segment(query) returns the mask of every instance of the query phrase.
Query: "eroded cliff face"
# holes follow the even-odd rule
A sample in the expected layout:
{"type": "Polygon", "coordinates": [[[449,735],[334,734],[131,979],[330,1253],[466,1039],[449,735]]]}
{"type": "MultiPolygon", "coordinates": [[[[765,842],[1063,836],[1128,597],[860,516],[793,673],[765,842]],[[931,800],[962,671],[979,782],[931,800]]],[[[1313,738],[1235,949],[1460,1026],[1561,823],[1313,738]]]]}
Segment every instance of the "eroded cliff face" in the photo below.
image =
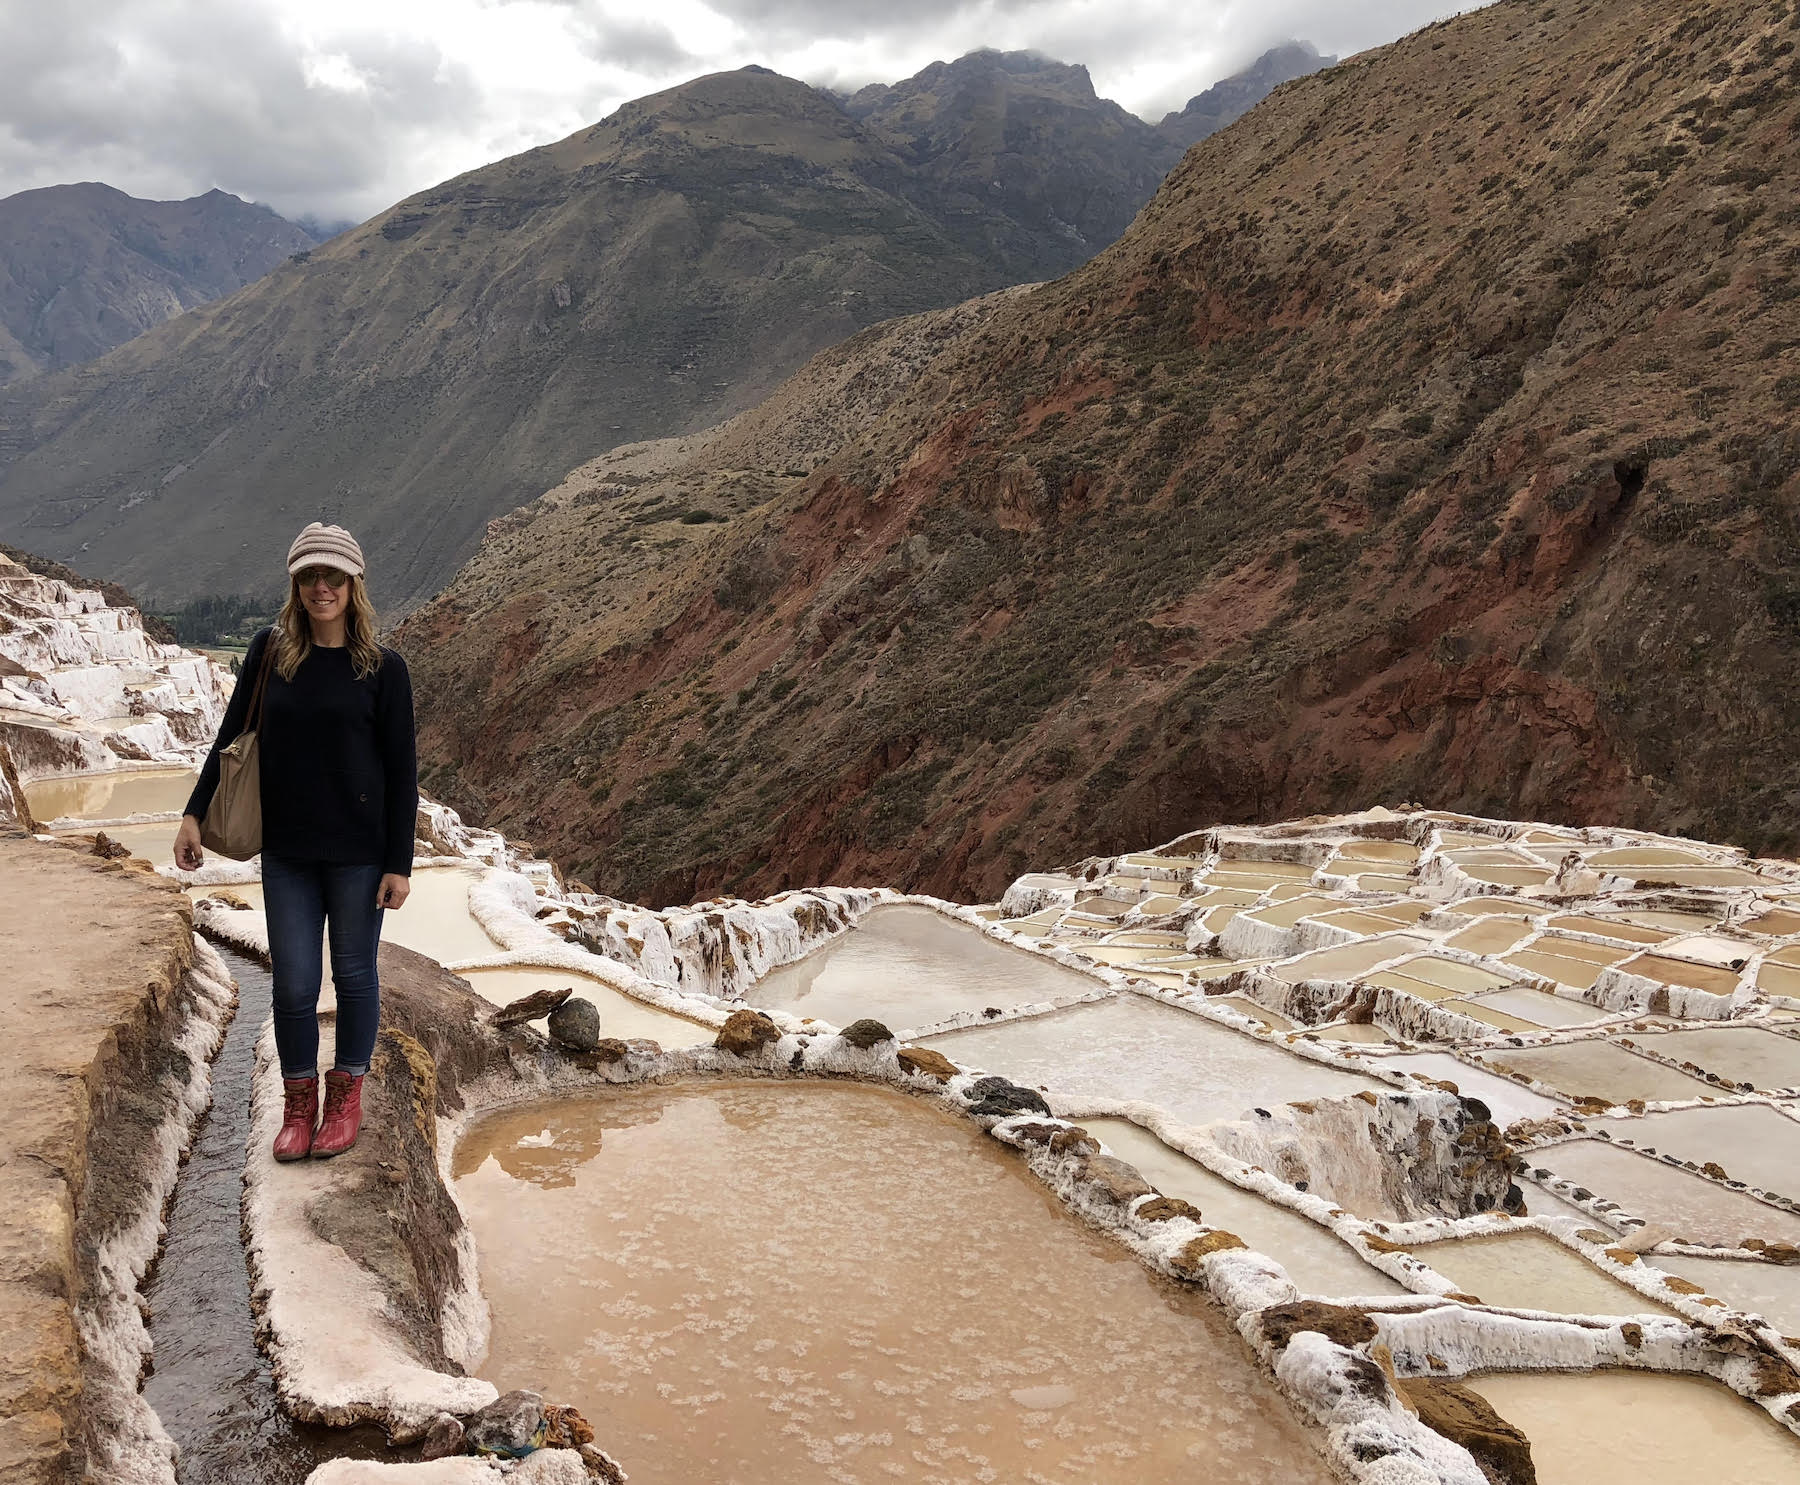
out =
{"type": "MultiPolygon", "coordinates": [[[[704,541],[659,553],[654,577],[605,571],[634,531],[621,501],[527,514],[404,631],[422,686],[427,752],[447,798],[542,844],[608,892],[661,901],[819,881],[881,882],[989,898],[1031,861],[1074,857],[1226,818],[1262,820],[1384,799],[1689,830],[1767,850],[1791,848],[1800,566],[1795,544],[1797,298],[1795,16],[1757,4],[1548,6],[1517,0],[1461,17],[1296,83],[1191,152],[1121,243],[1066,280],[1013,297],[973,333],[952,339],[859,427],[841,428],[820,466],[717,510],[704,541]]],[[[722,480],[723,461],[694,449],[664,489],[722,480]]]]}

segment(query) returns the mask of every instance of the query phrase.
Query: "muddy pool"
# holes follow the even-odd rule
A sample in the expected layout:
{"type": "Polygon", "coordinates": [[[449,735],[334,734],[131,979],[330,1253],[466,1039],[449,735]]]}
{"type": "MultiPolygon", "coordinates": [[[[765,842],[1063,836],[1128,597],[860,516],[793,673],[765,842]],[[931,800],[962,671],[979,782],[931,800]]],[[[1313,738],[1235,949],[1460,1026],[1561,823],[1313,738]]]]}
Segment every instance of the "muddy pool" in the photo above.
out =
{"type": "Polygon", "coordinates": [[[1767,1485],[1793,1485],[1800,1480],[1800,1442],[1766,1413],[1711,1379],[1612,1369],[1588,1374],[1520,1373],[1479,1375],[1468,1383],[1530,1438],[1539,1485],[1686,1485],[1721,1478],[1767,1485]]]}
{"type": "Polygon", "coordinates": [[[1290,1412],[1210,1301],[1154,1276],[1131,1253],[1075,1222],[1016,1160],[971,1126],[892,1090],[853,1086],[732,1084],[638,1089],[492,1114],[473,1124],[454,1156],[455,1187],[479,1242],[483,1286],[494,1314],[491,1349],[480,1371],[501,1387],[540,1386],[579,1405],[639,1485],[714,1480],[1128,1480],[1152,1484],[1218,1477],[1247,1485],[1323,1485],[1332,1478],[1290,1412]]]}
{"type": "Polygon", "coordinates": [[[48,823],[60,818],[121,819],[134,814],[179,813],[185,805],[197,778],[193,771],[181,768],[125,771],[45,778],[25,785],[26,802],[38,821],[48,823]]]}

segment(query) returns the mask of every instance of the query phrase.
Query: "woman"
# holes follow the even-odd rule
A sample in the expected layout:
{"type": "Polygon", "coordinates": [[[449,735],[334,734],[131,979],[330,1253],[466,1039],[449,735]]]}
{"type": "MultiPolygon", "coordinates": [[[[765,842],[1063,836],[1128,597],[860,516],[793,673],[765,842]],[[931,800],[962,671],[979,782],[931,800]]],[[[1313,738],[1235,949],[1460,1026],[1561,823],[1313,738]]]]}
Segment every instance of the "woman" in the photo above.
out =
{"type": "Polygon", "coordinates": [[[258,737],[263,834],[262,873],[273,981],[274,1029],[284,1083],[284,1121],[273,1146],[276,1160],[334,1156],[353,1146],[361,1123],[361,1083],[372,1055],[379,1019],[377,951],[383,909],[399,909],[408,896],[417,800],[413,707],[409,674],[401,656],[375,642],[375,614],[365,591],[362,549],[346,530],[314,522],[293,542],[288,555],[289,597],[274,626],[255,635],[210,755],[186,807],[175,843],[176,865],[191,871],[204,861],[199,830],[218,784],[220,751],[243,732],[258,674],[269,658],[258,737]],[[328,926],[337,1004],[334,1066],[326,1077],[323,1121],[314,1129],[319,1110],[317,1005],[321,988],[321,940],[328,926]]]}

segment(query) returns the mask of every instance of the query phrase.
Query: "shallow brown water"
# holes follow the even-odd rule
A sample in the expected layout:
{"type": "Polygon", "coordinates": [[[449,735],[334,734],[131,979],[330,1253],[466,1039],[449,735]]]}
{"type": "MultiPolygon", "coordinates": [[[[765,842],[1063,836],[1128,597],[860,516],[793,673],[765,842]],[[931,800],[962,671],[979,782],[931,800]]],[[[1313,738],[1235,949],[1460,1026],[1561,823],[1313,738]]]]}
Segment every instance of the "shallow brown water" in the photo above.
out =
{"type": "Polygon", "coordinates": [[[454,1158],[459,1193],[480,1244],[483,1285],[494,1310],[493,1348],[482,1372],[502,1387],[541,1386],[578,1403],[637,1482],[950,1481],[1230,1481],[1237,1485],[1323,1485],[1331,1476],[1234,1331],[1203,1297],[1156,1277],[1124,1249],[1079,1225],[1007,1154],[969,1125],[898,1093],[865,1087],[757,1083],[637,1089],[494,1115],[474,1125],[454,1158]]]}

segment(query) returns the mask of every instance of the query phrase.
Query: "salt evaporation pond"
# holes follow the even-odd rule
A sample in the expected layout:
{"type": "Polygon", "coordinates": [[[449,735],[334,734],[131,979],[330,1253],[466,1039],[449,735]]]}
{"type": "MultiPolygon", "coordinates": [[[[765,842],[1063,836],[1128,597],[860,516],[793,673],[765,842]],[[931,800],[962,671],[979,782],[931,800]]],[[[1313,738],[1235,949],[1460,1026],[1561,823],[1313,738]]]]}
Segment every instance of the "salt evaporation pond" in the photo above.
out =
{"type": "Polygon", "coordinates": [[[1800,1123],[1766,1105],[1741,1106],[1679,1110],[1638,1119],[1606,1119],[1591,1121],[1590,1128],[1609,1130],[1612,1135],[1695,1164],[1718,1163],[1729,1178],[1784,1195],[1800,1198],[1800,1123]]]}
{"type": "Polygon", "coordinates": [[[1738,1309],[1760,1315],[1784,1335],[1800,1337],[1800,1267],[1785,1266],[1766,1262],[1653,1254],[1643,1261],[1662,1271],[1703,1286],[1707,1293],[1738,1309]]]}
{"type": "Polygon", "coordinates": [[[1484,1053],[1485,1060],[1497,1067],[1516,1070],[1572,1097],[1593,1096],[1621,1105],[1634,1098],[1649,1100],[1688,1100],[1718,1093],[1716,1088],[1607,1041],[1596,1039],[1521,1049],[1508,1048],[1484,1053]]]}
{"type": "Polygon", "coordinates": [[[1328,1485],[1331,1473],[1223,1315],[1202,1296],[1158,1277],[1125,1249],[1074,1221],[1016,1159],[966,1123],[890,1089],[767,1082],[638,1088],[507,1111],[476,1121],[456,1151],[452,1174],[479,1246],[482,1285],[494,1312],[491,1349],[480,1372],[501,1387],[536,1386],[578,1405],[639,1485],[816,1480],[1128,1480],[1145,1484],[1215,1478],[1246,1485],[1328,1485]]]}
{"type": "Polygon", "coordinates": [[[1091,993],[1099,987],[1095,980],[1034,953],[993,940],[974,927],[927,907],[891,905],[872,909],[855,928],[799,961],[772,971],[745,993],[746,1003],[843,1026],[866,1016],[882,1020],[896,1029],[928,1027],[961,1012],[1000,1009],[1091,993]]]}
{"type": "Polygon", "coordinates": [[[468,889],[477,878],[477,872],[457,867],[434,867],[414,871],[410,879],[411,893],[402,909],[383,913],[381,940],[399,945],[446,964],[492,956],[502,950],[486,933],[469,910],[468,889]]]}
{"type": "Polygon", "coordinates": [[[184,808],[197,776],[191,769],[169,768],[98,773],[47,778],[25,784],[26,803],[37,820],[47,822],[61,818],[120,819],[136,814],[177,814],[184,808]]]}
{"type": "Polygon", "coordinates": [[[1632,1315],[1673,1311],[1612,1278],[1552,1238],[1536,1232],[1520,1233],[1444,1242],[1414,1247],[1411,1254],[1454,1282],[1461,1293],[1472,1294],[1488,1305],[1580,1315],[1632,1315]]]}
{"type": "Polygon", "coordinates": [[[575,994],[592,1002],[599,1012],[601,1037],[622,1039],[649,1038],[670,1049],[712,1043],[717,1035],[716,1028],[663,1011],[592,979],[568,971],[527,968],[465,969],[460,976],[483,998],[497,1005],[505,1005],[539,991],[572,988],[575,994]]]}
{"type": "Polygon", "coordinates": [[[1238,1234],[1252,1248],[1279,1261],[1302,1291],[1311,1295],[1345,1297],[1408,1293],[1401,1284],[1364,1262],[1349,1245],[1316,1223],[1237,1186],[1162,1142],[1152,1133],[1125,1119],[1099,1118],[1080,1122],[1113,1153],[1134,1166],[1162,1193],[1187,1200],[1200,1208],[1206,1222],[1238,1234]]]}
{"type": "Polygon", "coordinates": [[[1800,1087],[1800,1040],[1772,1031],[1748,1027],[1714,1029],[1676,1031],[1644,1039],[1644,1046],[1665,1055],[1692,1063],[1719,1076],[1768,1091],[1800,1087]]]}
{"type": "Polygon", "coordinates": [[[1527,1153],[1533,1168],[1546,1168],[1618,1204],[1627,1213],[1667,1229],[1672,1237],[1701,1244],[1736,1246],[1745,1236],[1800,1244],[1800,1216],[1774,1207],[1702,1177],[1600,1140],[1578,1140],[1527,1153]]]}
{"type": "Polygon", "coordinates": [[[1187,1122],[1197,1124],[1240,1117],[1256,1106],[1268,1107],[1295,1100],[1351,1095],[1363,1089],[1386,1090],[1382,1082],[1313,1062],[1256,1037],[1210,1021],[1201,1016],[1128,994],[1115,999],[1072,1007],[1050,1015],[946,1033],[925,1042],[965,1067],[981,1067],[1048,1090],[1054,1109],[1138,1100],[1157,1105],[1187,1122]]]}
{"type": "Polygon", "coordinates": [[[1453,1082],[1462,1096],[1479,1099],[1487,1105],[1494,1120],[1503,1126],[1521,1118],[1539,1118],[1555,1112],[1559,1106],[1556,1101],[1494,1073],[1473,1067],[1446,1053],[1419,1053],[1398,1055],[1382,1059],[1381,1065],[1391,1070],[1414,1073],[1436,1080],[1453,1082]]]}
{"type": "Polygon", "coordinates": [[[1609,1370],[1586,1374],[1526,1373],[1484,1374],[1467,1383],[1529,1437],[1539,1485],[1688,1485],[1721,1477],[1761,1485],[1792,1485],[1800,1480],[1800,1442],[1765,1412],[1710,1379],[1636,1371],[1609,1370]]]}

